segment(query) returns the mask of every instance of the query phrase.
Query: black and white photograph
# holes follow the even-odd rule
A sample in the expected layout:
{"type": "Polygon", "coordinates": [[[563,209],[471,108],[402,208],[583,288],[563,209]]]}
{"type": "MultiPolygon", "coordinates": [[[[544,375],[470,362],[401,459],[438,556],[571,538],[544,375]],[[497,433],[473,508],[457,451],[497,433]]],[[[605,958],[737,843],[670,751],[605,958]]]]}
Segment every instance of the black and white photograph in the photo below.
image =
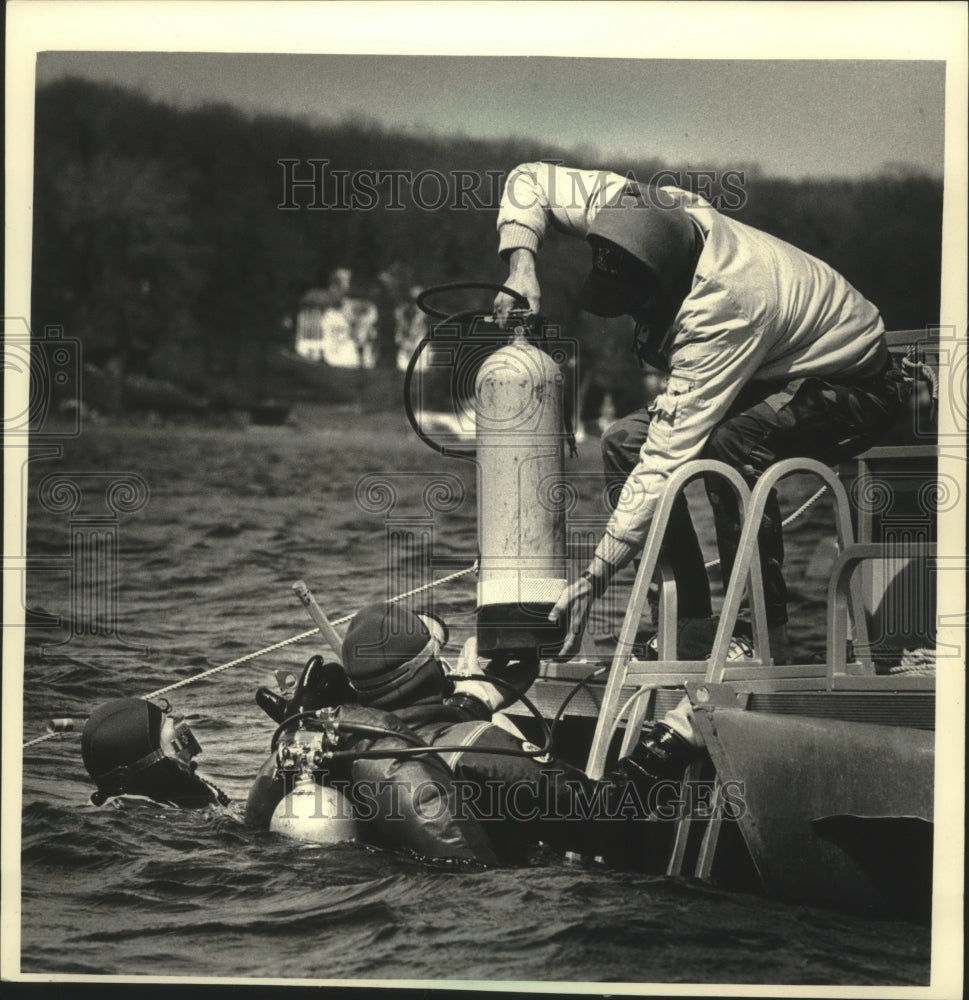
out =
{"type": "Polygon", "coordinates": [[[956,997],[963,995],[967,326],[967,7],[960,3],[167,2],[27,0],[7,5],[4,374],[2,980],[49,997],[83,985],[384,992],[956,997]]]}

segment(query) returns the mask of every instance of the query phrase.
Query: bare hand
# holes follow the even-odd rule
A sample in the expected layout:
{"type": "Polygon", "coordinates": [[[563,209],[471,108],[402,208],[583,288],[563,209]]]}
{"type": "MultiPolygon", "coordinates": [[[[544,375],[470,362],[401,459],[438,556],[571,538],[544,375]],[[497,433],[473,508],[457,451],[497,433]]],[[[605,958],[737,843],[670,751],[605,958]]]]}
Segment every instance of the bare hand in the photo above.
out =
{"type": "Polygon", "coordinates": [[[564,658],[575,654],[581,643],[581,638],[594,600],[591,582],[583,577],[564,589],[549,615],[549,620],[557,623],[565,614],[568,624],[568,632],[559,653],[564,658]]]}
{"type": "MultiPolygon", "coordinates": [[[[509,263],[509,275],[504,284],[508,288],[521,294],[528,300],[529,307],[534,314],[540,313],[541,292],[537,277],[534,255],[528,250],[519,249],[512,252],[509,263]]],[[[498,294],[494,302],[494,315],[500,327],[504,328],[508,325],[509,314],[512,310],[521,309],[520,301],[503,292],[498,294]]]]}

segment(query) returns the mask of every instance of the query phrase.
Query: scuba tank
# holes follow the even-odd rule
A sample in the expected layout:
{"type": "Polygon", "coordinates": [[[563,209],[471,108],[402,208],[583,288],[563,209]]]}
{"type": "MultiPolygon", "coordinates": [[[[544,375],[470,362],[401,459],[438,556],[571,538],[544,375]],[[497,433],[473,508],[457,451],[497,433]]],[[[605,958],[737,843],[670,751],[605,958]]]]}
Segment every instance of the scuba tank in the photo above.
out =
{"type": "Polygon", "coordinates": [[[529,343],[519,331],[511,343],[492,353],[481,366],[475,384],[476,452],[478,467],[478,493],[479,569],[477,635],[479,656],[503,654],[520,659],[532,655],[555,655],[564,638],[564,627],[548,622],[548,614],[567,585],[564,512],[550,500],[563,476],[564,432],[562,372],[546,352],[529,343]]]}
{"type": "Polygon", "coordinates": [[[277,779],[283,783],[285,793],[273,811],[269,821],[269,830],[304,841],[325,845],[331,845],[355,839],[356,831],[352,811],[349,803],[338,789],[323,783],[327,775],[323,765],[323,747],[326,741],[326,733],[314,734],[314,740],[308,744],[296,743],[279,747],[274,762],[277,779]]]}
{"type": "MultiPolygon", "coordinates": [[[[555,657],[566,637],[567,621],[550,622],[547,617],[567,585],[566,521],[563,503],[564,443],[575,443],[565,417],[565,378],[560,366],[568,357],[567,342],[559,339],[557,330],[529,312],[527,298],[504,286],[471,281],[425,289],[416,303],[428,315],[441,321],[414,351],[405,380],[404,408],[417,437],[442,455],[475,461],[477,469],[479,572],[474,660],[486,659],[485,673],[498,675],[522,693],[532,685],[542,657],[555,657]],[[410,382],[423,349],[434,344],[451,360],[451,391],[456,400],[473,370],[474,448],[441,444],[423,430],[411,404],[410,382]],[[430,295],[471,289],[504,292],[517,300],[520,308],[511,314],[515,331],[499,330],[481,310],[449,314],[428,305],[430,295]]],[[[459,681],[455,695],[482,701],[486,715],[514,701],[516,696],[484,684],[459,681]]]]}
{"type": "Polygon", "coordinates": [[[300,840],[321,845],[332,845],[356,839],[356,828],[351,805],[340,790],[328,783],[329,776],[325,755],[330,739],[324,722],[323,731],[312,731],[302,728],[297,729],[290,741],[277,746],[258,773],[250,790],[246,806],[245,818],[247,823],[300,840]]]}
{"type": "Polygon", "coordinates": [[[322,845],[331,845],[353,841],[356,837],[356,830],[349,804],[341,793],[332,787],[317,784],[310,776],[301,775],[291,792],[282,799],[270,818],[269,831],[293,838],[322,845]]]}
{"type": "Polygon", "coordinates": [[[256,702],[278,725],[272,744],[272,752],[256,776],[248,796],[245,813],[246,823],[311,843],[330,845],[355,839],[356,829],[350,804],[338,789],[331,785],[332,776],[326,761],[326,751],[336,745],[337,738],[330,724],[334,710],[328,706],[339,704],[351,695],[345,673],[338,663],[326,663],[320,655],[314,655],[309,660],[288,698],[263,686],[256,691],[256,702]]]}

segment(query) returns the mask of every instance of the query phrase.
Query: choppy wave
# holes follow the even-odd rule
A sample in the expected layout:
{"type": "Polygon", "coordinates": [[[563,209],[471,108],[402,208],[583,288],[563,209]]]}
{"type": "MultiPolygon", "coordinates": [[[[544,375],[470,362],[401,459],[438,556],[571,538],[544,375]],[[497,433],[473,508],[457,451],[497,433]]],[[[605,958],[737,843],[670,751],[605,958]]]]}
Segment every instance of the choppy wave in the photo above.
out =
{"type": "MultiPolygon", "coordinates": [[[[29,973],[273,978],[705,983],[720,982],[883,984],[927,982],[929,933],[923,928],[854,917],[721,891],[708,885],[623,872],[543,856],[528,867],[494,870],[446,869],[352,845],[323,849],[248,829],[240,821],[249,780],[264,758],[273,726],[252,701],[256,686],[274,683],[274,669],[298,669],[316,648],[305,641],[170,694],[174,707],[189,718],[204,748],[200,766],[235,800],[229,810],[193,813],[151,808],[119,811],[92,807],[75,735],[25,752],[22,833],[22,970],[29,973]]],[[[84,642],[71,636],[69,581],[62,574],[37,572],[28,579],[28,604],[62,617],[61,627],[29,630],[25,665],[25,738],[39,734],[50,716],[82,717],[105,698],[148,692],[311,628],[289,585],[305,578],[332,619],[386,596],[385,518],[356,504],[353,487],[364,474],[381,472],[396,492],[396,517],[425,518],[421,491],[441,462],[396,430],[369,421],[340,436],[284,427],[251,435],[240,429],[92,427],[66,447],[57,471],[122,469],[143,475],[152,490],[148,505],[119,521],[120,577],[115,638],[84,642]],[[136,656],[122,642],[147,647],[136,656]]],[[[435,522],[433,576],[440,576],[475,558],[474,483],[466,463],[453,464],[468,489],[464,504],[435,522]]],[[[813,624],[795,624],[805,642],[824,645],[813,613],[820,584],[799,586],[799,575],[827,523],[820,503],[788,546],[795,613],[811,609],[813,624]]],[[[68,521],[31,502],[28,536],[29,551],[54,556],[69,554],[68,521]]],[[[473,577],[466,577],[434,597],[452,610],[459,642],[474,605],[473,577]]],[[[596,493],[598,456],[591,445],[579,458],[587,501],[596,493]]],[[[410,547],[403,566],[392,567],[404,580],[419,561],[410,547]]],[[[49,471],[40,461],[34,471],[35,482],[49,471]]]]}

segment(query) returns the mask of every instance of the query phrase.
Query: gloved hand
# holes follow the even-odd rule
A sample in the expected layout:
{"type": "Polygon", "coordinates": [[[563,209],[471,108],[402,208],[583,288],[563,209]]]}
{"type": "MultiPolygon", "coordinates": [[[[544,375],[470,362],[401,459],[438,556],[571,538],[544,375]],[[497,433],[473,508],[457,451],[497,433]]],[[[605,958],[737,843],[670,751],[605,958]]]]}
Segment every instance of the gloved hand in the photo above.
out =
{"type": "Polygon", "coordinates": [[[322,656],[316,654],[307,663],[287,706],[290,715],[306,711],[313,711],[325,707],[332,707],[356,701],[356,694],[350,686],[346,673],[339,663],[324,661],[322,656]]]}
{"type": "Polygon", "coordinates": [[[278,724],[298,713],[355,702],[357,696],[350,686],[345,672],[340,664],[333,662],[325,662],[321,656],[315,654],[307,663],[289,699],[265,687],[260,687],[256,693],[256,703],[278,724]]]}

